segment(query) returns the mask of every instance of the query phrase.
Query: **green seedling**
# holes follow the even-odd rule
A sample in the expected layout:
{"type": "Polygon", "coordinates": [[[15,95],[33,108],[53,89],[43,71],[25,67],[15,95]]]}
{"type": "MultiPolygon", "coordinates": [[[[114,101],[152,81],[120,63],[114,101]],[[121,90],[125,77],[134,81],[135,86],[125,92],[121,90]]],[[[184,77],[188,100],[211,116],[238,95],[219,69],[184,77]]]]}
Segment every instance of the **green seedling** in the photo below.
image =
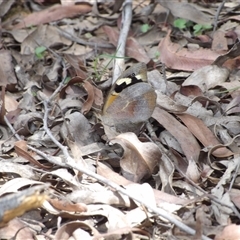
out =
{"type": "Polygon", "coordinates": [[[66,77],[64,81],[65,86],[67,83],[68,85],[68,83],[71,79],[71,77],[66,77]]]}
{"type": "Polygon", "coordinates": [[[155,58],[158,59],[159,59],[160,55],[160,52],[158,51],[156,52],[155,53],[155,58]]]}
{"type": "Polygon", "coordinates": [[[193,22],[192,21],[180,18],[179,18],[174,21],[174,27],[179,28],[177,29],[183,30],[187,29],[191,27],[193,28],[194,32],[193,32],[195,36],[198,35],[202,34],[205,30],[209,30],[213,28],[212,27],[210,24],[206,25],[200,24],[196,24],[193,22]]]}
{"type": "Polygon", "coordinates": [[[182,30],[187,28],[187,22],[189,22],[185,19],[179,18],[175,20],[173,24],[175,25],[173,26],[179,29],[182,30]]]}
{"type": "Polygon", "coordinates": [[[149,24],[144,24],[142,25],[141,26],[141,32],[144,33],[148,32],[150,28],[149,24]]]}
{"type": "Polygon", "coordinates": [[[212,29],[212,27],[209,23],[208,25],[197,24],[193,26],[194,31],[194,35],[200,35],[204,32],[203,31],[212,29]]]}
{"type": "Polygon", "coordinates": [[[36,55],[38,59],[43,59],[44,57],[45,52],[47,48],[43,46],[38,46],[40,47],[36,47],[35,50],[35,55],[36,55]]]}

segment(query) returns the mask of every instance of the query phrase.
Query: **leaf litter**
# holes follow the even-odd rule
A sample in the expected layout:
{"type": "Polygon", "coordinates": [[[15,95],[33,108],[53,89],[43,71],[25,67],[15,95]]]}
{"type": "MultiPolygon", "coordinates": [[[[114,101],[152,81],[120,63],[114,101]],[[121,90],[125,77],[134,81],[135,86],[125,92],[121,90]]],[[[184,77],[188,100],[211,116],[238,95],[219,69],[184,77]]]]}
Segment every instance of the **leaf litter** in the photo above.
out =
{"type": "Polygon", "coordinates": [[[1,85],[0,140],[1,144],[0,227],[0,239],[12,239],[200,239],[231,240],[240,239],[239,222],[239,135],[240,131],[239,104],[239,35],[238,13],[237,1],[191,1],[193,3],[164,1],[132,1],[132,18],[125,19],[123,13],[128,3],[102,0],[99,4],[83,1],[0,1],[1,27],[0,73],[1,85]],[[131,20],[126,45],[126,65],[131,66],[138,62],[145,62],[148,67],[148,80],[157,94],[156,106],[151,118],[142,128],[138,136],[131,132],[122,133],[112,138],[106,136],[99,116],[113,76],[114,60],[118,61],[119,41],[122,37],[121,24],[131,20]],[[181,23],[179,28],[174,24],[176,20],[181,23]]]}

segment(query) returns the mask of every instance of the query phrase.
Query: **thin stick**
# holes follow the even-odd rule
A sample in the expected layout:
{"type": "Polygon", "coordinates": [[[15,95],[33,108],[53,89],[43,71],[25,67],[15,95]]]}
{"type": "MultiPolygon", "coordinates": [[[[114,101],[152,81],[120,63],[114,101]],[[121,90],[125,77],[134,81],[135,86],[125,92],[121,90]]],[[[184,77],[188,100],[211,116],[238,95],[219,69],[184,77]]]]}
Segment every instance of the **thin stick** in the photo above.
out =
{"type": "Polygon", "coordinates": [[[214,18],[214,23],[213,34],[214,34],[217,28],[217,22],[221,11],[224,6],[224,5],[226,1],[227,0],[223,0],[221,4],[219,6],[217,10],[216,14],[214,18]]]}
{"type": "Polygon", "coordinates": [[[117,57],[115,60],[114,68],[113,73],[113,79],[112,83],[113,85],[119,76],[120,76],[124,69],[124,65],[125,49],[128,35],[132,20],[132,0],[125,0],[124,5],[124,7],[122,13],[122,26],[119,37],[118,41],[117,50],[117,57]]]}

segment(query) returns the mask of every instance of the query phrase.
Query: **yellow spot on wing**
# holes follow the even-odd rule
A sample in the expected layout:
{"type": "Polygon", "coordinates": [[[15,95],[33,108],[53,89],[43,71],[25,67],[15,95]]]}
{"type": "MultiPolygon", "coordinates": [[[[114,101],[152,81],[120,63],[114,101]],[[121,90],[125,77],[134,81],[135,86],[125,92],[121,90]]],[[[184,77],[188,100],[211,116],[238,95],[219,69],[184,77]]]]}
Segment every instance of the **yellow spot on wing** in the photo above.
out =
{"type": "Polygon", "coordinates": [[[113,92],[113,93],[109,95],[105,102],[103,110],[103,113],[105,113],[105,112],[108,108],[118,96],[119,95],[115,92],[113,92]]]}

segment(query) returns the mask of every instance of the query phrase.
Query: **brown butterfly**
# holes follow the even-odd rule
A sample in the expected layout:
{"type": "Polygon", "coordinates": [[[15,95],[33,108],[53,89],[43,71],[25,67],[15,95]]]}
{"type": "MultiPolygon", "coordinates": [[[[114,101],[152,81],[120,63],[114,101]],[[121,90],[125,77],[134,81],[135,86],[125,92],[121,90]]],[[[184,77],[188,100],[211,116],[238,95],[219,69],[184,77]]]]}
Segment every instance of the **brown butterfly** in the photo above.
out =
{"type": "Polygon", "coordinates": [[[125,70],[117,80],[110,90],[105,102],[102,113],[102,119],[104,126],[110,128],[114,129],[118,133],[131,131],[132,132],[138,132],[142,124],[148,120],[151,116],[155,107],[156,103],[156,94],[154,90],[151,85],[147,81],[147,66],[143,63],[139,63],[125,70]]]}

